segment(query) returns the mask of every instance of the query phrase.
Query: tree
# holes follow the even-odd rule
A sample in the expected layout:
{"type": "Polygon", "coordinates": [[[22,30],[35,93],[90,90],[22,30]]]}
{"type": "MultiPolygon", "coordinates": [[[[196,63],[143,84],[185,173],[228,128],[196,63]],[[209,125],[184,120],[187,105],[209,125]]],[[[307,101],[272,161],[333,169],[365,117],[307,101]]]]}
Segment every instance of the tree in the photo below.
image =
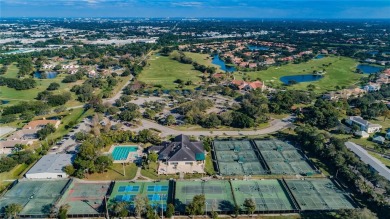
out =
{"type": "Polygon", "coordinates": [[[378,218],[376,214],[372,212],[368,209],[366,208],[362,208],[364,209],[360,209],[346,210],[341,212],[340,214],[342,219],[376,219],[378,218]]]}
{"type": "Polygon", "coordinates": [[[22,211],[23,207],[22,205],[14,203],[11,204],[7,206],[6,206],[5,210],[5,214],[6,218],[14,219],[18,218],[18,214],[22,211]]]}
{"type": "Polygon", "coordinates": [[[245,199],[245,200],[243,205],[248,213],[249,214],[253,214],[254,210],[255,212],[256,206],[254,200],[250,198],[249,198],[245,199]]]}
{"type": "Polygon", "coordinates": [[[158,217],[155,210],[151,205],[147,205],[146,208],[146,218],[149,219],[157,219],[158,217]]]}
{"type": "Polygon", "coordinates": [[[166,121],[165,122],[167,126],[168,126],[172,125],[176,123],[176,119],[173,115],[169,115],[166,117],[166,121]]]}
{"type": "Polygon", "coordinates": [[[195,195],[193,198],[192,202],[187,205],[186,208],[186,212],[190,215],[194,216],[195,215],[202,215],[204,214],[205,204],[205,195],[203,194],[199,195],[195,195]]]}
{"type": "Polygon", "coordinates": [[[103,155],[98,157],[97,158],[95,162],[95,166],[96,170],[100,173],[102,173],[107,169],[113,166],[113,162],[112,158],[108,156],[103,155]]]}
{"type": "Polygon", "coordinates": [[[51,91],[54,90],[58,90],[60,88],[60,84],[56,83],[57,82],[53,82],[48,86],[47,90],[51,91]]]}
{"type": "Polygon", "coordinates": [[[137,217],[141,217],[142,214],[147,210],[146,207],[148,204],[148,199],[140,194],[139,194],[134,198],[135,212],[137,217]]]}
{"type": "Polygon", "coordinates": [[[73,165],[68,165],[64,167],[63,166],[63,170],[67,175],[72,176],[75,172],[75,167],[74,169],[73,165]]]}
{"type": "Polygon", "coordinates": [[[167,218],[171,218],[174,214],[175,208],[173,204],[171,202],[170,204],[168,204],[167,208],[166,213],[165,213],[167,218]]]}
{"type": "Polygon", "coordinates": [[[148,157],[148,161],[151,162],[157,162],[158,158],[158,154],[154,152],[153,152],[149,154],[148,157]]]}
{"type": "Polygon", "coordinates": [[[54,133],[56,129],[53,124],[47,124],[45,127],[38,131],[37,132],[38,138],[41,140],[45,139],[49,134],[54,133]]]}
{"type": "Polygon", "coordinates": [[[63,205],[62,205],[59,210],[58,214],[58,218],[61,219],[66,219],[67,217],[67,213],[70,206],[67,204],[63,205]]]}
{"type": "Polygon", "coordinates": [[[387,118],[390,118],[390,110],[385,110],[382,114],[384,116],[384,120],[385,122],[387,118]]]}
{"type": "Polygon", "coordinates": [[[126,202],[116,202],[111,206],[111,210],[116,216],[121,217],[127,217],[128,215],[129,209],[128,211],[129,207],[129,204],[126,202]]]}

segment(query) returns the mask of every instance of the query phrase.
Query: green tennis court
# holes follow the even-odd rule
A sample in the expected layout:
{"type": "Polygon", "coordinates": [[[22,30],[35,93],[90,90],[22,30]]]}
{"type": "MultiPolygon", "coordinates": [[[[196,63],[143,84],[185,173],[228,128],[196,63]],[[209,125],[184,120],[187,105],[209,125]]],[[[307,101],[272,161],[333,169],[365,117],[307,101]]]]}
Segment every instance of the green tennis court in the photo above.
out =
{"type": "Polygon", "coordinates": [[[13,203],[19,204],[23,206],[23,208],[20,215],[31,216],[40,216],[49,215],[54,204],[56,204],[59,199],[64,188],[69,181],[70,180],[36,180],[32,181],[28,180],[20,180],[17,184],[12,187],[4,196],[0,198],[0,208],[2,212],[6,206],[13,203]]]}
{"type": "Polygon", "coordinates": [[[233,211],[234,207],[234,201],[230,185],[228,181],[221,180],[217,181],[210,180],[210,181],[176,181],[175,201],[176,209],[184,213],[186,204],[190,203],[195,195],[204,194],[206,199],[207,211],[211,212],[212,210],[220,212],[228,212],[233,211]]]}
{"type": "Polygon", "coordinates": [[[104,202],[104,197],[106,196],[111,184],[110,182],[83,182],[73,181],[63,196],[60,202],[60,205],[69,204],[68,214],[81,215],[93,215],[103,213],[105,212],[101,208],[104,202]]]}
{"type": "Polygon", "coordinates": [[[249,175],[260,175],[267,174],[267,171],[262,164],[262,160],[256,153],[250,141],[214,141],[214,148],[215,158],[218,163],[219,173],[222,175],[232,176],[249,175]]]}
{"type": "Polygon", "coordinates": [[[353,209],[354,207],[349,196],[337,186],[329,179],[307,179],[305,180],[285,180],[290,190],[297,201],[299,205],[302,210],[326,210],[349,209],[353,209]]]}
{"type": "Polygon", "coordinates": [[[286,191],[282,184],[277,180],[250,180],[246,181],[238,180],[231,181],[232,188],[237,205],[241,208],[242,211],[245,211],[245,207],[243,205],[246,199],[250,198],[255,201],[256,207],[256,211],[261,212],[265,212],[288,211],[295,210],[295,207],[291,199],[287,196],[286,191]]]}

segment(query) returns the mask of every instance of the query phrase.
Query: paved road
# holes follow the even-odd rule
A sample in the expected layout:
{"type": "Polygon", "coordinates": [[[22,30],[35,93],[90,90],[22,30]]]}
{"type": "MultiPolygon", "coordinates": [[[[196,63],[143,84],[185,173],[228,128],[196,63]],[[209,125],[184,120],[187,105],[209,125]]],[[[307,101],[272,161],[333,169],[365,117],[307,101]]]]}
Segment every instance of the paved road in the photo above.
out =
{"type": "Polygon", "coordinates": [[[221,136],[225,135],[229,136],[250,135],[262,135],[272,133],[292,126],[291,122],[286,121],[292,117],[287,117],[284,121],[277,119],[272,121],[269,127],[262,129],[257,130],[235,131],[220,131],[216,130],[212,131],[186,131],[176,130],[169,127],[164,126],[151,121],[142,119],[142,125],[136,128],[125,128],[133,131],[139,131],[143,129],[148,129],[152,128],[157,129],[161,131],[161,136],[163,137],[171,135],[177,135],[181,134],[199,136],[221,136]]]}

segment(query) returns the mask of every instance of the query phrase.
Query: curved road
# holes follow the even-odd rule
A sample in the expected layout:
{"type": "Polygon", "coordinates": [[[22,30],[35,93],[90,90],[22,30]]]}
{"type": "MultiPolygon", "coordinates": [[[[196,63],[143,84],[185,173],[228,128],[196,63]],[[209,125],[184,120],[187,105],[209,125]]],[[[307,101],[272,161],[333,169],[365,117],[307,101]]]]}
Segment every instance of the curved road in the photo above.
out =
{"type": "MultiPolygon", "coordinates": [[[[163,137],[171,135],[177,135],[181,134],[197,136],[224,136],[224,135],[228,136],[251,135],[262,135],[272,133],[292,126],[291,122],[288,122],[277,119],[272,121],[269,127],[262,129],[256,130],[234,131],[222,131],[216,130],[210,131],[194,130],[188,131],[176,130],[166,126],[164,126],[148,120],[142,119],[142,125],[134,129],[130,128],[126,129],[134,131],[139,131],[143,129],[148,129],[153,128],[161,131],[161,136],[163,137]]],[[[291,118],[290,116],[286,119],[291,118]]]]}

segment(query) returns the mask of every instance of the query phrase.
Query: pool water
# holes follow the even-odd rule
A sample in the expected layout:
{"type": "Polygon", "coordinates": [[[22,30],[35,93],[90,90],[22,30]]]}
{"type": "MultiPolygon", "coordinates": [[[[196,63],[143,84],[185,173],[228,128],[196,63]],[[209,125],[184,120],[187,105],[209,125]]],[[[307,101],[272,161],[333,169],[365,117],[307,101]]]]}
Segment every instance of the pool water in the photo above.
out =
{"type": "Polygon", "coordinates": [[[248,49],[250,49],[252,51],[265,51],[269,50],[269,47],[262,46],[252,45],[248,45],[248,49]]]}
{"type": "Polygon", "coordinates": [[[138,148],[137,146],[118,146],[116,147],[115,147],[112,153],[113,159],[116,160],[126,160],[130,152],[135,152],[139,149],[138,148]]]}
{"type": "Polygon", "coordinates": [[[314,59],[321,59],[325,57],[325,55],[321,54],[317,55],[314,59]]]}

